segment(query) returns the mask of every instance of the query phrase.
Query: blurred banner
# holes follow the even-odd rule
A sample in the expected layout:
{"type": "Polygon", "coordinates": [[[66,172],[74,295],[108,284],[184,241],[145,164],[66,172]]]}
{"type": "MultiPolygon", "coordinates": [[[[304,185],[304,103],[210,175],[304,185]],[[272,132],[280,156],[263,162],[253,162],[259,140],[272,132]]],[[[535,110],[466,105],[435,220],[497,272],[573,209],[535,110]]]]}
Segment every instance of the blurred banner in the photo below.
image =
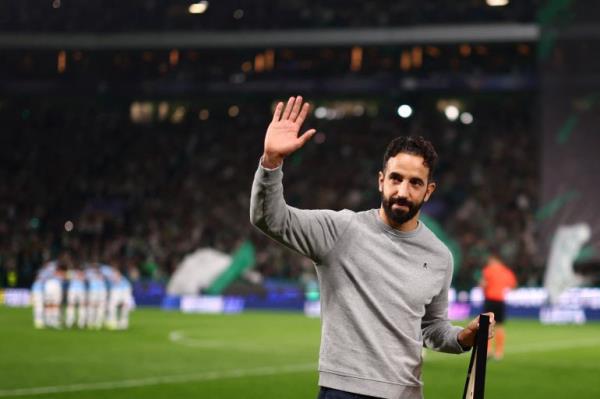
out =
{"type": "MultiPolygon", "coordinates": [[[[600,101],[600,59],[596,55],[600,49],[600,4],[565,0],[551,0],[539,14],[539,20],[542,30],[538,49],[540,61],[541,85],[541,166],[541,199],[536,217],[540,225],[540,253],[546,264],[550,261],[552,251],[567,252],[570,248],[552,248],[562,244],[555,237],[561,232],[576,228],[589,234],[578,234],[579,243],[574,255],[565,257],[562,267],[565,272],[565,281],[556,284],[571,286],[576,285],[576,279],[572,279],[573,269],[587,276],[590,283],[598,280],[596,266],[600,260],[600,213],[597,208],[600,197],[600,101]]],[[[564,244],[568,246],[573,240],[568,239],[564,244]]]]}

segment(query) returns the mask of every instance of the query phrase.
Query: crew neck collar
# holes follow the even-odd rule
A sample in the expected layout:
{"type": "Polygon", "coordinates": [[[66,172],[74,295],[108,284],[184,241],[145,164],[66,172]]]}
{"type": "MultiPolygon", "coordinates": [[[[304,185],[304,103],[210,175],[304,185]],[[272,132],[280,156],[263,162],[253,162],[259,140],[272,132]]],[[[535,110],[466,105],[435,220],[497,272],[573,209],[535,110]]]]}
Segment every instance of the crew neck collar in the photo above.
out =
{"type": "Polygon", "coordinates": [[[381,217],[379,213],[379,209],[375,208],[372,212],[378,226],[385,232],[401,238],[408,238],[416,236],[421,231],[423,227],[423,223],[419,220],[416,228],[412,230],[407,232],[396,229],[384,222],[381,217]]]}

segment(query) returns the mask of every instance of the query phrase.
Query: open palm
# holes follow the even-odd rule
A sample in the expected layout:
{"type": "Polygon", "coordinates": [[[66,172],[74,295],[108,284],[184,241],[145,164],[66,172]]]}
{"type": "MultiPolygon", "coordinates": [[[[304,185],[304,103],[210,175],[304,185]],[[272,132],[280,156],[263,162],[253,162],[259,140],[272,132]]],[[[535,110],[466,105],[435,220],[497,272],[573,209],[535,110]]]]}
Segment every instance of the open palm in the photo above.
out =
{"type": "Polygon", "coordinates": [[[303,104],[303,100],[301,96],[291,97],[285,106],[283,102],[278,103],[274,112],[272,120],[267,130],[264,147],[265,156],[274,161],[278,162],[287,156],[300,148],[313,136],[316,130],[311,128],[299,136],[300,129],[308,113],[310,106],[307,102],[303,104]]]}

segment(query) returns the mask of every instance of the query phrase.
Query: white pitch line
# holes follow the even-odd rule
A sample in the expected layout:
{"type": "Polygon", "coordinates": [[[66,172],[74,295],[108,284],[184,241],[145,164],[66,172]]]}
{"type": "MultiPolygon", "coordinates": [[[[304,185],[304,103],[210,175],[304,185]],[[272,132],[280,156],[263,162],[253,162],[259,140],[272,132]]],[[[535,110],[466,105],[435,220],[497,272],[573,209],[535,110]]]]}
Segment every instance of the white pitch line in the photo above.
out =
{"type": "MultiPolygon", "coordinates": [[[[11,397],[31,395],[40,395],[56,393],[75,392],[98,390],[107,390],[123,388],[130,388],[166,384],[172,384],[244,377],[257,376],[265,376],[316,370],[316,363],[304,363],[278,367],[271,366],[247,369],[238,369],[219,371],[210,371],[192,374],[150,377],[138,379],[81,384],[27,388],[21,388],[0,390],[0,397],[11,397]]],[[[544,343],[536,343],[524,344],[506,350],[508,354],[518,354],[536,352],[544,352],[600,345],[600,341],[597,337],[593,339],[583,339],[575,341],[552,341],[544,343]]],[[[426,361],[448,359],[454,359],[452,356],[436,356],[434,359],[430,358],[426,361]]]]}
{"type": "Polygon", "coordinates": [[[172,384],[234,378],[261,376],[266,376],[316,370],[316,363],[306,363],[304,364],[296,364],[281,366],[270,366],[246,369],[238,369],[219,371],[209,371],[191,374],[160,376],[136,379],[104,382],[66,385],[10,389],[0,390],[0,397],[11,397],[31,395],[40,395],[56,393],[75,392],[99,390],[109,390],[123,388],[131,388],[165,384],[172,384]]]}
{"type": "Polygon", "coordinates": [[[230,340],[207,340],[192,338],[185,335],[184,331],[179,330],[169,332],[169,340],[174,343],[189,347],[193,347],[207,349],[221,349],[225,348],[229,350],[235,350],[251,352],[266,352],[273,353],[273,348],[267,346],[250,343],[231,342],[230,340]]]}

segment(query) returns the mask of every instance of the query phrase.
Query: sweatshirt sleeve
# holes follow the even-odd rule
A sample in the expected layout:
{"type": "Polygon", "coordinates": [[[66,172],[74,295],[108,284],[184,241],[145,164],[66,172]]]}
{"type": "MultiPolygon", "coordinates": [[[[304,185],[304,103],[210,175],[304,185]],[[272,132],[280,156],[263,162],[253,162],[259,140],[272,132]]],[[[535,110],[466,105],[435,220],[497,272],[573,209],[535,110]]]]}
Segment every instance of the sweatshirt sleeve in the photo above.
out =
{"type": "Polygon", "coordinates": [[[354,213],[348,210],[339,211],[325,210],[303,210],[292,207],[285,203],[283,192],[283,174],[281,166],[275,169],[266,169],[259,164],[258,170],[256,171],[252,187],[250,206],[250,219],[252,224],[272,239],[303,255],[307,256],[318,263],[333,249],[337,240],[349,224],[354,213]]]}
{"type": "Polygon", "coordinates": [[[451,324],[448,319],[448,293],[452,277],[453,265],[452,254],[448,250],[449,256],[449,264],[447,270],[444,288],[435,296],[430,304],[426,306],[426,312],[421,324],[423,337],[423,341],[426,347],[436,351],[451,353],[462,353],[469,350],[463,348],[458,341],[458,334],[463,328],[451,324]]]}

